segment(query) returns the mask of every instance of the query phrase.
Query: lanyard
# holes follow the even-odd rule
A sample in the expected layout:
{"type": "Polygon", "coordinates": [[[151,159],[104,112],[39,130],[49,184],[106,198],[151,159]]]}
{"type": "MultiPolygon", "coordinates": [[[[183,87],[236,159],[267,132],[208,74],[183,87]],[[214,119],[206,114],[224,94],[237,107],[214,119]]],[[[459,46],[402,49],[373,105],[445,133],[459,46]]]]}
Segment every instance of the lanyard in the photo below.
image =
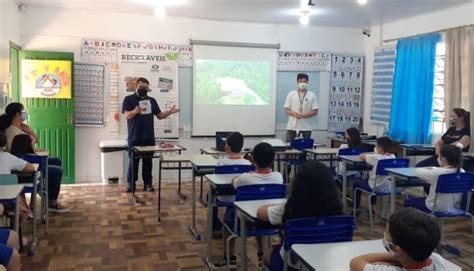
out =
{"type": "Polygon", "coordinates": [[[303,113],[303,104],[307,91],[306,89],[303,96],[301,99],[300,94],[298,90],[298,96],[300,104],[300,110],[299,108],[300,113],[303,113]]]}

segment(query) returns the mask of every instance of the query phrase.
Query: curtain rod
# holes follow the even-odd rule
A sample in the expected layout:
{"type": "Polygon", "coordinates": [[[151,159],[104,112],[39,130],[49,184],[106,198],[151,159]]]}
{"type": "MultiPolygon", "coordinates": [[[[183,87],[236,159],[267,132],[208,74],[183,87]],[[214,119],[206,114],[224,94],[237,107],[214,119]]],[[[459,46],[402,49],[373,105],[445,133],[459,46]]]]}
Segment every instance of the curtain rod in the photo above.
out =
{"type": "Polygon", "coordinates": [[[464,25],[455,27],[447,28],[439,30],[423,33],[418,34],[409,36],[402,37],[389,39],[383,40],[384,43],[388,42],[397,41],[397,40],[409,38],[416,37],[423,35],[435,33],[446,32],[450,30],[462,28],[465,28],[474,26],[474,24],[467,24],[469,25],[464,25]]]}

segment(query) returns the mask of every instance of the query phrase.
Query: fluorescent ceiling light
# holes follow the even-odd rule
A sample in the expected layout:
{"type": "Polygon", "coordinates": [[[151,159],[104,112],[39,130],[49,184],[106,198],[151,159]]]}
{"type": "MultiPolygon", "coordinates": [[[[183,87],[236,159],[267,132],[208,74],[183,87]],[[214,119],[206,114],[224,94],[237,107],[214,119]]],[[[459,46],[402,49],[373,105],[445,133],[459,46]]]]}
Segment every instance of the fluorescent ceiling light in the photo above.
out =
{"type": "Polygon", "coordinates": [[[164,7],[159,5],[157,5],[156,7],[155,5],[154,12],[154,16],[158,18],[164,18],[166,15],[166,11],[164,7]]]}
{"type": "Polygon", "coordinates": [[[304,14],[300,17],[299,22],[300,20],[300,24],[304,25],[308,25],[309,23],[309,16],[306,14],[304,14]]]}
{"type": "Polygon", "coordinates": [[[363,5],[367,4],[368,0],[357,0],[358,3],[362,5],[363,5]]]}

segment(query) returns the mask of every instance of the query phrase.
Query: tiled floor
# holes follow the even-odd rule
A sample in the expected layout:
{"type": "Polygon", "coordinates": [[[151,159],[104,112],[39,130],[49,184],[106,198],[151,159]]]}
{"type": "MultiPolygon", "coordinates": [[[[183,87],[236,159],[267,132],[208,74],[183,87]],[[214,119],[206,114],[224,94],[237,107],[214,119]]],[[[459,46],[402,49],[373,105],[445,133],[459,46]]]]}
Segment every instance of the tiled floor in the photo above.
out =
{"type": "MultiPolygon", "coordinates": [[[[44,226],[40,227],[40,242],[34,257],[22,256],[23,270],[85,270],[135,270],[139,271],[154,270],[164,271],[169,270],[208,270],[204,264],[203,258],[206,252],[206,242],[194,240],[187,227],[191,220],[190,200],[182,201],[177,197],[175,192],[177,185],[173,183],[168,183],[163,187],[162,217],[161,222],[157,222],[157,192],[147,193],[139,191],[139,197],[145,204],[136,205],[131,195],[124,193],[124,186],[114,185],[86,185],[64,186],[61,193],[62,200],[70,209],[69,213],[51,216],[49,233],[45,233],[44,226]]],[[[453,219],[445,223],[445,239],[462,250],[460,257],[445,253],[445,257],[459,265],[465,270],[474,270],[474,238],[471,234],[471,225],[467,219],[453,219]]],[[[358,228],[353,239],[358,240],[379,238],[383,237],[384,225],[378,224],[374,236],[370,235],[367,221],[363,215],[358,220],[358,228]]],[[[197,217],[198,230],[204,233],[206,225],[206,209],[198,202],[197,217]]],[[[255,243],[249,240],[250,270],[256,270],[255,243]]],[[[222,239],[214,240],[214,253],[217,257],[223,250],[222,239]]],[[[190,182],[183,185],[184,194],[190,195],[191,187],[190,182]]],[[[28,226],[24,231],[29,232],[28,226]]]]}

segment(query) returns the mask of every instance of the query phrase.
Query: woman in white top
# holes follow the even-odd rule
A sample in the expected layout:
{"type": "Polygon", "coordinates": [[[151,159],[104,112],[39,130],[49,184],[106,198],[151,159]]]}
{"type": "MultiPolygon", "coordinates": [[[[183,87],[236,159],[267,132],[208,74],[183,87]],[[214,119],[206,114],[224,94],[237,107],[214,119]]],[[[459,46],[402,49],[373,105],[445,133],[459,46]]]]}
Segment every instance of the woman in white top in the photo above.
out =
{"type": "Polygon", "coordinates": [[[407,198],[406,203],[411,206],[413,205],[409,203],[413,203],[417,202],[416,206],[428,212],[435,211],[445,211],[452,212],[457,206],[461,200],[462,196],[462,193],[452,194],[440,194],[436,195],[437,182],[440,175],[465,171],[461,168],[462,154],[461,149],[453,145],[444,145],[439,152],[438,163],[441,167],[435,167],[417,168],[415,172],[416,176],[430,184],[428,196],[420,203],[420,199],[412,198],[407,198]],[[436,196],[436,202],[434,201],[436,196]]]}
{"type": "MultiPolygon", "coordinates": [[[[342,204],[340,193],[333,178],[329,168],[320,162],[313,160],[309,160],[302,164],[298,171],[289,197],[286,204],[261,206],[257,212],[258,220],[267,221],[274,225],[281,225],[281,233],[287,221],[293,219],[311,217],[328,216],[343,215],[342,204]]],[[[283,247],[280,245],[275,247],[271,253],[267,253],[264,258],[264,263],[268,266],[270,270],[283,270],[283,247]]]]}

